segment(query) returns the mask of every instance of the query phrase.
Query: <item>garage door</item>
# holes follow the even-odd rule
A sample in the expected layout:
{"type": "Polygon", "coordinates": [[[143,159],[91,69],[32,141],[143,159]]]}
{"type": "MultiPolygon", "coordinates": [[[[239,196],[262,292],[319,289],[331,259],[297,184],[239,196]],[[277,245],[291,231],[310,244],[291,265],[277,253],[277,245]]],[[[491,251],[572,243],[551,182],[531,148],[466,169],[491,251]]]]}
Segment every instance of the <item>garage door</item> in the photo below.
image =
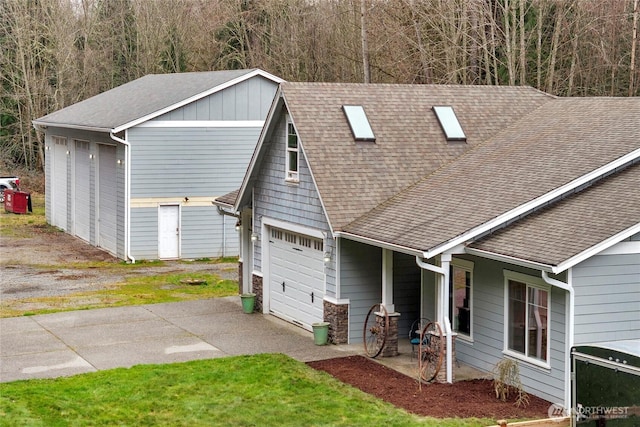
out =
{"type": "Polygon", "coordinates": [[[117,192],[116,169],[116,147],[107,145],[99,145],[98,192],[98,246],[103,248],[116,255],[117,247],[116,235],[117,229],[117,192]]]}
{"type": "Polygon", "coordinates": [[[53,162],[53,189],[52,194],[53,198],[52,202],[53,212],[52,219],[53,225],[67,231],[67,198],[68,194],[67,187],[67,141],[63,138],[55,138],[53,162]]]}
{"type": "Polygon", "coordinates": [[[323,243],[320,239],[271,227],[269,244],[270,280],[270,309],[273,314],[311,330],[311,323],[323,321],[324,274],[323,251],[323,243]]]}
{"type": "Polygon", "coordinates": [[[74,234],[88,242],[90,238],[90,173],[89,142],[85,141],[75,141],[75,172],[74,181],[75,185],[74,206],[74,234]]]}

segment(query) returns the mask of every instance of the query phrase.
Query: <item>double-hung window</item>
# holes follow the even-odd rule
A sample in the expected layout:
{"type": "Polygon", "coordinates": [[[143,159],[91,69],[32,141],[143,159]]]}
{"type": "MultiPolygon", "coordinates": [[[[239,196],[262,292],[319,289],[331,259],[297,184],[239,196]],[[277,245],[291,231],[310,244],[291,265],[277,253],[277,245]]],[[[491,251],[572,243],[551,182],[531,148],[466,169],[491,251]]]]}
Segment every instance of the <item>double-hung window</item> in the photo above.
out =
{"type": "Polygon", "coordinates": [[[550,287],[538,278],[505,270],[506,294],[506,319],[505,324],[506,346],[505,351],[517,357],[522,357],[534,363],[549,367],[550,321],[550,287]]]}
{"type": "Polygon", "coordinates": [[[299,158],[299,146],[297,133],[293,124],[287,115],[286,126],[286,175],[285,180],[297,182],[299,178],[298,174],[299,158]]]}
{"type": "Polygon", "coordinates": [[[472,339],[472,295],[473,273],[473,262],[460,259],[453,259],[451,264],[450,275],[450,297],[452,301],[450,305],[452,312],[450,316],[453,324],[453,330],[457,332],[461,338],[472,339]]]}

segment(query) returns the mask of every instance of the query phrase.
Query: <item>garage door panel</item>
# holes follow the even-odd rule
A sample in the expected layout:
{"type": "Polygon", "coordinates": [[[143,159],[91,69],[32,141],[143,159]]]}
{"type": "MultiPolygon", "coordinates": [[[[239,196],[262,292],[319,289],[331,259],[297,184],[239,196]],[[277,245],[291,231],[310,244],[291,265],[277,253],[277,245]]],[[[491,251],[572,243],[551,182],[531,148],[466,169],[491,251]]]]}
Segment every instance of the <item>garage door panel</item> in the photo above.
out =
{"type": "Polygon", "coordinates": [[[75,184],[74,217],[74,226],[76,235],[86,241],[90,240],[90,184],[89,143],[85,141],[76,141],[75,162],[75,175],[74,180],[75,184]]]}
{"type": "Polygon", "coordinates": [[[281,230],[274,229],[269,241],[270,247],[269,255],[270,269],[270,307],[272,312],[309,328],[313,322],[323,321],[324,273],[324,265],[322,258],[321,244],[309,247],[313,238],[281,230]],[[282,289],[282,282],[285,282],[285,290],[282,289]]]}
{"type": "Polygon", "coordinates": [[[117,234],[117,191],[116,168],[116,147],[107,145],[99,145],[99,208],[98,216],[99,224],[99,235],[98,246],[99,246],[115,254],[117,249],[116,232],[117,234]]]}
{"type": "Polygon", "coordinates": [[[53,214],[52,219],[53,225],[67,231],[67,202],[68,194],[67,171],[67,159],[68,155],[67,140],[62,138],[55,138],[54,150],[53,173],[53,183],[54,187],[52,192],[53,196],[53,214]]]}

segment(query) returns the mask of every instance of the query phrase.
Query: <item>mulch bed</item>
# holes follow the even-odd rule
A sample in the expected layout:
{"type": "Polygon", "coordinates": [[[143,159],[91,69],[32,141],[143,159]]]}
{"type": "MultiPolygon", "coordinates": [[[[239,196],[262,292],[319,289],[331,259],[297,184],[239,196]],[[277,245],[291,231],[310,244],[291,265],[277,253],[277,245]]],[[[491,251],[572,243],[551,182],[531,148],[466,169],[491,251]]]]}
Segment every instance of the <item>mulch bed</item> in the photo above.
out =
{"type": "Polygon", "coordinates": [[[311,368],[324,371],[343,382],[417,415],[444,418],[458,417],[463,418],[475,417],[511,420],[525,418],[547,418],[550,403],[537,397],[529,395],[529,406],[516,408],[514,395],[510,401],[503,402],[495,398],[492,380],[475,380],[461,381],[450,384],[419,384],[416,379],[405,375],[363,356],[344,357],[307,363],[311,368]]]}

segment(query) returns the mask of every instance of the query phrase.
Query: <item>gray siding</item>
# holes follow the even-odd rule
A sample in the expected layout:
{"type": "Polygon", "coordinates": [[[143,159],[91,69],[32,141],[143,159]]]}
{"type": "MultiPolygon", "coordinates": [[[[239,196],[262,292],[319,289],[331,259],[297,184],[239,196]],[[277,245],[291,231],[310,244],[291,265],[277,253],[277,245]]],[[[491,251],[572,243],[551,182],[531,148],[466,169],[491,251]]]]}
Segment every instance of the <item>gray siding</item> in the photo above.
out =
{"type": "Polygon", "coordinates": [[[246,81],[242,82],[182,107],[162,115],[154,119],[158,121],[187,120],[264,120],[270,107],[277,89],[277,84],[260,76],[257,76],[246,81]]]}
{"type": "Polygon", "coordinates": [[[398,324],[400,339],[407,337],[412,323],[420,316],[421,270],[417,265],[415,260],[415,256],[394,252],[393,261],[393,275],[394,303],[396,312],[400,313],[400,318],[398,324]]]}
{"type": "Polygon", "coordinates": [[[239,187],[256,144],[261,128],[132,128],[128,134],[132,152],[131,179],[131,198],[152,197],[221,196],[239,187]]]}
{"type": "MultiPolygon", "coordinates": [[[[89,222],[90,226],[90,244],[97,245],[96,231],[96,218],[98,217],[96,199],[96,186],[97,182],[96,173],[97,169],[95,157],[89,164],[89,176],[78,176],[76,171],[72,170],[76,156],[74,140],[89,141],[89,152],[95,156],[98,152],[97,143],[104,143],[112,145],[116,144],[106,133],[93,132],[73,129],[55,128],[50,128],[46,130],[45,140],[48,146],[53,147],[52,136],[59,136],[67,139],[67,148],[70,152],[70,159],[67,163],[67,198],[66,202],[67,210],[67,231],[73,230],[73,213],[76,209],[74,196],[75,180],[85,180],[89,182],[90,196],[88,201],[90,216],[89,222]]],[[[125,221],[125,167],[117,167],[116,172],[116,229],[112,231],[116,237],[116,255],[121,258],[125,258],[125,221]]],[[[51,168],[53,164],[53,148],[47,151],[45,162],[45,188],[50,189],[52,184],[51,168]]],[[[45,199],[46,218],[48,222],[52,221],[51,215],[52,197],[52,192],[46,190],[45,199]]],[[[116,155],[120,159],[125,159],[125,146],[117,143],[116,155]]]]}
{"type": "Polygon", "coordinates": [[[349,343],[361,343],[363,339],[363,328],[366,315],[372,305],[381,302],[382,292],[382,249],[349,240],[341,239],[340,244],[341,259],[340,272],[340,299],[349,299],[349,343]]]}
{"type": "Polygon", "coordinates": [[[624,254],[622,255],[600,255],[592,257],[576,266],[572,270],[573,284],[575,291],[575,344],[581,344],[614,340],[636,339],[640,338],[640,254],[624,254]]]}
{"type": "MultiPolygon", "coordinates": [[[[258,175],[254,189],[253,223],[253,230],[259,233],[262,225],[261,220],[263,216],[319,230],[330,235],[330,230],[306,161],[302,152],[299,153],[299,183],[295,184],[285,182],[285,119],[281,116],[276,129],[269,141],[264,142],[268,148],[258,175]]],[[[333,263],[325,264],[326,296],[336,297],[335,275],[335,268],[333,263]]],[[[254,268],[260,272],[263,265],[261,245],[260,241],[254,245],[254,268]]],[[[333,240],[325,239],[325,248],[331,247],[333,240]]]]}
{"type": "MultiPolygon", "coordinates": [[[[456,342],[456,350],[458,361],[484,371],[491,372],[496,364],[505,357],[502,352],[504,347],[504,282],[503,269],[514,271],[540,278],[540,272],[511,265],[474,257],[470,259],[474,262],[473,319],[473,340],[472,344],[459,338],[456,342]]],[[[519,361],[521,380],[527,391],[550,401],[564,401],[564,382],[565,360],[569,355],[565,354],[565,319],[565,292],[556,288],[551,288],[551,332],[550,369],[539,368],[524,361],[519,361]]]]}

